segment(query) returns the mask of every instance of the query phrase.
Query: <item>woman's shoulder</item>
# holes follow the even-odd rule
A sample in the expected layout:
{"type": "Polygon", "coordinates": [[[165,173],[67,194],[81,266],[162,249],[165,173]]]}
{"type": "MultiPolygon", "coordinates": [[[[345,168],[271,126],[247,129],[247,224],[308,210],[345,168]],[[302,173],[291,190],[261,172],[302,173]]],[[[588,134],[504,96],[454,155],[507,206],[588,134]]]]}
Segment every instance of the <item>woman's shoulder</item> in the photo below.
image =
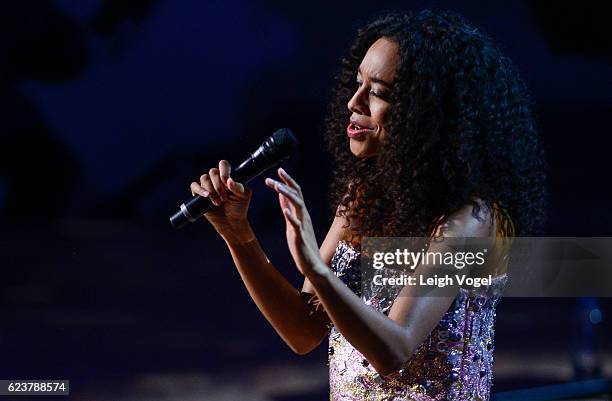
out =
{"type": "Polygon", "coordinates": [[[471,202],[446,215],[440,217],[436,222],[434,230],[434,237],[444,236],[451,237],[491,237],[495,235],[496,229],[496,220],[493,205],[478,198],[473,198],[471,202]]]}

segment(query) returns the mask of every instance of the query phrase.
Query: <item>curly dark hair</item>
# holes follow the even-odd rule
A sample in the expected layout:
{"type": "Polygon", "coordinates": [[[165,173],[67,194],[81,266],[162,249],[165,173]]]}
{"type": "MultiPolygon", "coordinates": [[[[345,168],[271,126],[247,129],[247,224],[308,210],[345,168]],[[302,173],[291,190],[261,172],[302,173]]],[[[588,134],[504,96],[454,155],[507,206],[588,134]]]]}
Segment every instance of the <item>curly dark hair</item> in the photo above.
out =
{"type": "Polygon", "coordinates": [[[336,86],[326,122],[326,145],[334,157],[336,165],[331,186],[331,203],[337,214],[356,219],[361,224],[351,229],[351,241],[362,236],[427,236],[444,217],[468,204],[475,204],[473,215],[477,217],[479,204],[473,200],[479,197],[485,205],[497,206],[511,218],[518,235],[539,235],[543,226],[545,199],[544,153],[533,120],[526,88],[509,59],[503,55],[490,38],[475,28],[462,17],[453,13],[425,11],[415,15],[393,14],[377,19],[358,31],[357,37],[336,78],[336,86]],[[391,97],[392,108],[381,154],[365,159],[356,158],[350,151],[346,130],[350,113],[346,106],[355,91],[358,66],[371,45],[382,36],[398,44],[400,56],[391,97]]]}

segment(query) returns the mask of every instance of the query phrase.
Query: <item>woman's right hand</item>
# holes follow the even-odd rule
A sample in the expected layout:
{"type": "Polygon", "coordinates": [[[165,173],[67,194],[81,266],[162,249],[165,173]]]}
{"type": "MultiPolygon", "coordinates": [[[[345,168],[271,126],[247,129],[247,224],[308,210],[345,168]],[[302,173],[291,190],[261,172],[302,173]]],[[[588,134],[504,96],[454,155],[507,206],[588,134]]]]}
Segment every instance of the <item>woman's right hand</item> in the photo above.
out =
{"type": "Polygon", "coordinates": [[[228,161],[220,160],[218,168],[212,168],[200,177],[200,183],[192,182],[190,188],[193,196],[198,195],[209,198],[215,206],[209,209],[204,215],[222,237],[226,239],[229,237],[238,238],[249,235],[250,231],[247,219],[247,214],[250,201],[252,195],[252,191],[240,183],[235,182],[230,175],[231,171],[231,167],[228,161]]]}

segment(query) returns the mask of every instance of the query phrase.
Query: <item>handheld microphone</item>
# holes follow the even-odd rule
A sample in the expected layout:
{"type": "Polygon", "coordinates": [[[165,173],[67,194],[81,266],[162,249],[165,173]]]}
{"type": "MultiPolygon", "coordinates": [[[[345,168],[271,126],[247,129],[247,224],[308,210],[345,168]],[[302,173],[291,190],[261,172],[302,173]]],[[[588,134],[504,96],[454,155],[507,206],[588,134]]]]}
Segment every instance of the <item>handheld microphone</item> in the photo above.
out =
{"type": "MultiPolygon", "coordinates": [[[[287,159],[299,144],[292,132],[287,128],[282,128],[275,132],[263,142],[261,146],[236,168],[232,170],[231,176],[237,182],[245,184],[263,172],[287,159]]],[[[180,205],[179,209],[175,214],[170,217],[170,223],[177,229],[182,227],[188,223],[193,223],[208,211],[213,205],[209,198],[196,195],[190,200],[180,205]]]]}

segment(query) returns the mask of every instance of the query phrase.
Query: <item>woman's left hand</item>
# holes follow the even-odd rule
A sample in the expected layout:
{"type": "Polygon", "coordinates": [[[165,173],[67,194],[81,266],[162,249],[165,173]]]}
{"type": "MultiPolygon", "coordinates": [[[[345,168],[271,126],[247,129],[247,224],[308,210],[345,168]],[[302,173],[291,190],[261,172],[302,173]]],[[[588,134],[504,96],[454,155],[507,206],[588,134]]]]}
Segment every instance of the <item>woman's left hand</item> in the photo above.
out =
{"type": "Polygon", "coordinates": [[[288,175],[284,169],[278,168],[278,174],[283,183],[270,178],[265,179],[266,185],[276,190],[279,195],[279,201],[286,223],[286,234],[289,249],[299,271],[306,276],[313,273],[317,273],[323,275],[330,271],[321,258],[311,219],[305,205],[303,196],[300,186],[288,175]]]}

